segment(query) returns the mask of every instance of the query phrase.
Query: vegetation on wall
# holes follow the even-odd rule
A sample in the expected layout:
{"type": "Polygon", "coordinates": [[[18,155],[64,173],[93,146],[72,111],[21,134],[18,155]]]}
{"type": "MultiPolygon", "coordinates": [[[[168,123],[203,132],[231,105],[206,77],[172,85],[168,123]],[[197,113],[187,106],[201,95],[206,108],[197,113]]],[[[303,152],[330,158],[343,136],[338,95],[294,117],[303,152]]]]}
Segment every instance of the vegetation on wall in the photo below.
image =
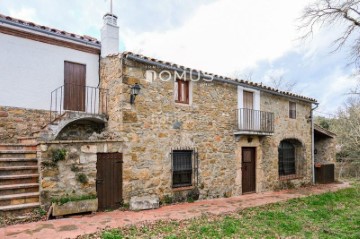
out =
{"type": "Polygon", "coordinates": [[[52,156],[52,160],[54,163],[58,163],[57,162],[65,160],[66,154],[67,153],[66,149],[55,149],[51,151],[52,156]]]}
{"type": "Polygon", "coordinates": [[[52,149],[50,152],[50,156],[49,160],[46,160],[42,162],[42,166],[43,165],[46,167],[57,167],[57,163],[66,159],[67,152],[66,149],[52,149]]]}
{"type": "Polygon", "coordinates": [[[83,173],[81,173],[77,175],[77,181],[83,184],[89,183],[88,182],[88,177],[83,173]]]}

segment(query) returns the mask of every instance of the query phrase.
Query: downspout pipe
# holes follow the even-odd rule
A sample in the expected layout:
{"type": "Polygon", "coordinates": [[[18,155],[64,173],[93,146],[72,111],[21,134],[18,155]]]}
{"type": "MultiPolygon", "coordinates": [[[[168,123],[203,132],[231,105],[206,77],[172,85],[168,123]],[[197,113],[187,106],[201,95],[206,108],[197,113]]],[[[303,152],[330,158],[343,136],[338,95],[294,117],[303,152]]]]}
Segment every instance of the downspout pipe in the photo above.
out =
{"type": "Polygon", "coordinates": [[[312,180],[312,184],[315,184],[315,157],[314,152],[315,150],[314,141],[315,143],[314,138],[314,110],[318,108],[319,107],[319,103],[312,103],[315,105],[311,110],[311,135],[312,139],[311,142],[311,162],[312,180]]]}

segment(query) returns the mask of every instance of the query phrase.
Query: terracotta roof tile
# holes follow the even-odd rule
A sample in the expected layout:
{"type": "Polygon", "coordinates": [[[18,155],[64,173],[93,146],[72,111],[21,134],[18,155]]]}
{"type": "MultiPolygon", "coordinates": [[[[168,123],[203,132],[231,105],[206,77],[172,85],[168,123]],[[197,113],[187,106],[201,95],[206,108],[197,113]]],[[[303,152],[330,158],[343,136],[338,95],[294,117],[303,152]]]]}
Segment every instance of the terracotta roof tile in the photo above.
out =
{"type": "Polygon", "coordinates": [[[201,72],[207,75],[210,75],[219,78],[223,79],[230,80],[244,84],[254,87],[258,88],[259,90],[263,89],[279,93],[285,96],[289,96],[297,98],[300,100],[304,100],[313,102],[317,102],[316,99],[300,95],[285,91],[281,91],[278,89],[271,87],[263,85],[263,83],[257,83],[249,81],[245,81],[242,79],[231,78],[224,76],[219,76],[215,74],[209,73],[199,70],[194,69],[187,67],[182,66],[174,63],[163,61],[149,57],[138,54],[137,54],[130,52],[124,52],[121,54],[114,54],[111,56],[115,56],[127,58],[127,56],[133,56],[146,60],[157,63],[160,63],[165,65],[188,70],[192,69],[194,71],[201,72]]]}
{"type": "Polygon", "coordinates": [[[39,25],[35,23],[28,21],[26,21],[8,16],[7,16],[0,14],[0,22],[2,19],[4,23],[4,21],[9,21],[17,24],[21,26],[21,25],[33,28],[35,30],[41,29],[55,34],[61,36],[65,36],[86,42],[101,46],[100,45],[100,41],[95,38],[88,36],[85,35],[83,36],[72,33],[67,32],[63,30],[59,30],[55,28],[51,28],[46,26],[39,25]]]}

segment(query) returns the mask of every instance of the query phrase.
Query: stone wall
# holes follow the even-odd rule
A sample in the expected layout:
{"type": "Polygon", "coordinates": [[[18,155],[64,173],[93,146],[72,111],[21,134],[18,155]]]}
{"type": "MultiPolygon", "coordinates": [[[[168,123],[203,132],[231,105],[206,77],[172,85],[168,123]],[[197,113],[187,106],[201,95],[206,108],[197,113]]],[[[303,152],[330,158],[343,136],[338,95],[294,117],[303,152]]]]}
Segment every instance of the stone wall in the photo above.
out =
{"type": "Polygon", "coordinates": [[[16,143],[18,137],[32,136],[33,133],[37,133],[41,130],[42,126],[46,125],[49,121],[49,111],[43,110],[39,110],[19,108],[14,107],[0,106],[0,142],[5,143],[16,143]]]}
{"type": "Polygon", "coordinates": [[[278,147],[281,141],[285,139],[295,140],[302,145],[301,149],[303,157],[296,159],[304,162],[298,162],[303,165],[302,172],[297,172],[302,176],[298,179],[291,180],[291,184],[297,185],[311,183],[311,136],[311,123],[310,119],[311,111],[311,104],[301,101],[291,100],[292,102],[296,102],[296,119],[289,118],[289,98],[278,96],[262,92],[261,95],[261,109],[265,111],[269,111],[274,113],[275,121],[274,120],[275,130],[274,135],[270,137],[264,137],[261,142],[263,157],[261,163],[261,167],[264,172],[264,177],[259,178],[258,187],[259,187],[258,191],[265,191],[282,188],[284,184],[288,184],[288,182],[279,180],[278,165],[278,147]]]}
{"type": "Polygon", "coordinates": [[[47,207],[49,206],[52,198],[57,198],[67,196],[96,194],[96,172],[97,153],[117,152],[121,152],[124,150],[121,142],[115,141],[54,141],[50,143],[41,143],[38,147],[38,156],[40,168],[40,173],[41,183],[40,187],[41,197],[41,204],[47,207]],[[52,151],[61,149],[66,151],[66,155],[65,159],[54,164],[52,158],[52,151]],[[79,179],[79,175],[85,175],[86,181],[88,182],[82,182],[79,179]]]}
{"type": "Polygon", "coordinates": [[[315,137],[315,146],[316,152],[315,157],[315,161],[318,162],[326,161],[331,162],[335,162],[336,160],[336,139],[334,138],[322,138],[316,139],[315,137]]]}
{"type": "Polygon", "coordinates": [[[198,151],[200,168],[198,185],[200,189],[202,198],[213,197],[221,197],[232,194],[235,179],[234,175],[235,141],[233,134],[233,125],[231,119],[235,113],[237,90],[236,86],[217,83],[206,83],[202,81],[193,84],[193,101],[191,105],[182,105],[174,102],[174,81],[162,82],[158,78],[151,82],[145,79],[145,67],[131,62],[126,62],[127,66],[121,70],[120,59],[116,57],[103,60],[102,69],[105,73],[109,70],[120,73],[113,76],[117,86],[113,88],[107,79],[102,83],[110,89],[109,95],[112,102],[109,108],[109,121],[107,131],[121,131],[120,136],[126,146],[124,153],[124,192],[125,200],[129,200],[133,196],[139,196],[151,194],[156,194],[160,196],[171,195],[177,190],[172,190],[171,155],[172,149],[193,149],[198,151]],[[130,87],[136,83],[141,84],[142,89],[134,105],[129,105],[130,95],[130,87]]]}
{"type": "Polygon", "coordinates": [[[161,82],[159,78],[147,79],[145,71],[148,67],[137,63],[121,59],[119,55],[102,60],[101,64],[102,86],[109,89],[109,120],[107,130],[111,132],[119,132],[118,137],[124,141],[124,189],[124,198],[126,202],[133,196],[155,194],[161,197],[165,195],[173,195],[180,190],[172,188],[171,153],[173,149],[197,149],[199,157],[199,177],[198,186],[200,190],[200,198],[211,198],[237,195],[241,194],[241,148],[246,146],[257,147],[257,192],[272,190],[280,187],[284,183],[279,181],[278,168],[278,145],[282,139],[297,139],[304,148],[304,168],[303,177],[292,181],[296,185],[310,182],[311,176],[311,125],[309,120],[311,105],[297,100],[297,119],[289,119],[288,114],[289,98],[261,92],[261,110],[275,112],[275,135],[268,137],[255,137],[250,144],[245,136],[238,138],[234,136],[235,110],[237,106],[237,86],[215,82],[207,83],[201,80],[197,82],[192,82],[192,103],[188,105],[182,105],[174,102],[174,84],[173,80],[161,82]],[[136,83],[140,83],[142,89],[134,105],[129,104],[131,86],[136,83]]]}

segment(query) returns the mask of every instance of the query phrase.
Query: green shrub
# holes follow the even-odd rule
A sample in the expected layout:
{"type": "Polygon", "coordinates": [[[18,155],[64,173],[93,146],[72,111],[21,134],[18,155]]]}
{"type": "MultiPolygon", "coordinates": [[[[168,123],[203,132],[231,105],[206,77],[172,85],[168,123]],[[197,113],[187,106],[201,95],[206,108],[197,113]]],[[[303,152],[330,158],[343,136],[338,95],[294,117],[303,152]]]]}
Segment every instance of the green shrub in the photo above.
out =
{"type": "Polygon", "coordinates": [[[169,195],[165,195],[162,200],[163,204],[169,204],[173,203],[173,197],[169,195]]]}
{"type": "Polygon", "coordinates": [[[81,173],[77,175],[77,181],[83,184],[89,183],[88,182],[88,178],[85,174],[81,173]]]}
{"type": "Polygon", "coordinates": [[[71,165],[71,171],[74,172],[79,172],[80,171],[79,167],[75,164],[71,165]]]}
{"type": "Polygon", "coordinates": [[[52,156],[52,160],[54,163],[58,163],[57,162],[65,160],[66,154],[67,153],[66,149],[55,149],[51,151],[52,156]]]}

